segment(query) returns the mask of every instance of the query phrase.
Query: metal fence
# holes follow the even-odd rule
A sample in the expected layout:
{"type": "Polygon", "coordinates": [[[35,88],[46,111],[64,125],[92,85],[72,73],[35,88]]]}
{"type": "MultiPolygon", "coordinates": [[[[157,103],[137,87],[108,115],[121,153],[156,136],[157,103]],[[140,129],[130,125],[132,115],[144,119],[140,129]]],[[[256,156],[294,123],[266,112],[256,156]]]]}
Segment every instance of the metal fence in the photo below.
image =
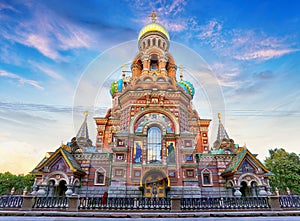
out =
{"type": "Polygon", "coordinates": [[[258,210],[263,209],[265,210],[274,209],[274,205],[278,209],[300,209],[300,196],[287,196],[255,197],[211,197],[189,198],[157,198],[153,199],[149,198],[132,198],[128,197],[124,198],[83,197],[76,196],[68,197],[49,197],[27,196],[13,196],[0,196],[0,209],[27,209],[31,210],[34,209],[41,210],[45,209],[64,210],[68,210],[72,209],[78,211],[96,210],[103,211],[115,211],[122,210],[126,211],[137,210],[147,210],[171,211],[175,208],[184,211],[194,211],[217,210],[258,210]]]}
{"type": "Polygon", "coordinates": [[[92,209],[119,210],[170,210],[171,206],[171,202],[169,198],[158,198],[154,199],[148,198],[113,198],[91,197],[82,197],[81,196],[80,201],[79,209],[92,209]]]}
{"type": "Polygon", "coordinates": [[[218,209],[216,210],[225,209],[265,209],[270,208],[267,197],[243,197],[239,198],[233,197],[216,197],[212,198],[208,197],[203,197],[205,198],[185,198],[181,199],[181,209],[184,210],[213,210],[218,209]]]}
{"type": "Polygon", "coordinates": [[[33,208],[52,208],[63,209],[68,207],[68,198],[66,197],[36,197],[35,202],[34,200],[33,208]]]}
{"type": "Polygon", "coordinates": [[[10,196],[0,196],[0,208],[21,208],[23,201],[23,197],[21,196],[14,196],[8,195],[10,196]]]}
{"type": "Polygon", "coordinates": [[[280,196],[279,199],[280,207],[283,208],[300,208],[300,196],[294,196],[288,195],[290,196],[280,196]]]}

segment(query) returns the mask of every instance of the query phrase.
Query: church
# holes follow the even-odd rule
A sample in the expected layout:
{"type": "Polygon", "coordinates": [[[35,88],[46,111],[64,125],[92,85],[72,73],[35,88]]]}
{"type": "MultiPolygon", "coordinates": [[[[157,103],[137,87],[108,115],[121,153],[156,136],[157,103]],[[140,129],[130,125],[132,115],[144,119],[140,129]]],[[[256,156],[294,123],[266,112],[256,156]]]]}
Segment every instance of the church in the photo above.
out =
{"type": "Polygon", "coordinates": [[[157,22],[155,12],[152,12],[152,22],[143,27],[138,36],[138,52],[132,60],[129,76],[123,71],[120,79],[112,82],[110,89],[112,104],[104,117],[94,117],[97,132],[95,145],[90,141],[87,124],[88,113],[86,112],[81,126],[76,136],[68,144],[63,144],[53,152],[48,152],[38,165],[30,172],[36,176],[32,194],[47,196],[59,196],[77,194],[81,196],[136,197],[154,198],[171,197],[232,196],[240,197],[247,196],[265,196],[271,194],[268,179],[272,174],[246,147],[241,147],[230,138],[222,123],[220,113],[219,118],[218,136],[211,146],[208,137],[208,132],[211,120],[201,118],[197,110],[193,109],[192,102],[196,90],[192,83],[183,79],[182,68],[178,68],[175,59],[169,51],[170,43],[169,33],[162,25],[157,22]]]}

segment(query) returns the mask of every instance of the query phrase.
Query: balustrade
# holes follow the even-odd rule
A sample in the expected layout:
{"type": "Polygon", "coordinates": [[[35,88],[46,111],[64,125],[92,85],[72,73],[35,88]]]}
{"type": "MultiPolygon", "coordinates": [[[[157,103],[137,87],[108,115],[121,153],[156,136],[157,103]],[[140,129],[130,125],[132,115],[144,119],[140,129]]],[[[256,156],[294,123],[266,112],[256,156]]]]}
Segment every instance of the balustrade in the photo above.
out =
{"type": "Polygon", "coordinates": [[[203,197],[199,198],[185,198],[181,199],[181,209],[184,210],[203,210],[224,209],[258,209],[269,208],[269,206],[267,197],[214,197],[203,197]]]}
{"type": "Polygon", "coordinates": [[[21,208],[23,201],[23,197],[21,196],[0,196],[0,208],[21,208]]]}
{"type": "Polygon", "coordinates": [[[148,198],[128,198],[130,197],[122,198],[109,198],[105,200],[101,197],[82,197],[81,196],[80,201],[79,209],[97,209],[118,210],[153,210],[157,209],[162,210],[170,210],[170,199],[166,198],[158,198],[154,199],[148,198]]]}
{"type": "Polygon", "coordinates": [[[68,206],[68,198],[66,197],[36,197],[34,204],[33,203],[33,208],[58,208],[62,209],[63,208],[67,208],[68,206]]]}
{"type": "MultiPolygon", "coordinates": [[[[5,209],[15,209],[19,208],[26,209],[62,209],[89,210],[103,210],[110,211],[123,210],[127,211],[138,210],[161,210],[170,211],[174,209],[171,205],[171,200],[176,200],[180,200],[180,208],[184,211],[217,210],[247,210],[287,208],[288,209],[300,209],[300,196],[295,196],[287,195],[289,196],[269,197],[211,197],[189,198],[176,199],[164,198],[133,198],[127,197],[123,198],[83,197],[78,198],[62,197],[51,197],[25,196],[27,201],[31,199],[32,204],[25,203],[23,196],[11,196],[0,196],[0,208],[5,209]],[[72,200],[73,204],[70,204],[70,200],[72,200]]],[[[179,201],[178,202],[178,210],[179,208],[179,201]]]]}
{"type": "Polygon", "coordinates": [[[300,196],[293,196],[290,195],[286,196],[280,196],[279,199],[280,207],[283,208],[300,208],[300,196]]]}

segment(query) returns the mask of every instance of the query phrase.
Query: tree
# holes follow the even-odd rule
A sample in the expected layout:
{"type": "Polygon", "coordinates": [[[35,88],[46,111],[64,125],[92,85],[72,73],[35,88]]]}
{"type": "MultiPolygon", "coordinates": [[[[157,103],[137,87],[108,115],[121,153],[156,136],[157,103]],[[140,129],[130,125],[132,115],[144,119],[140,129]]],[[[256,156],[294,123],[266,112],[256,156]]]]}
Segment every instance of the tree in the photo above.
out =
{"type": "Polygon", "coordinates": [[[14,186],[15,190],[15,194],[22,194],[23,190],[24,190],[26,186],[29,192],[34,182],[34,176],[30,174],[23,176],[25,175],[14,175],[9,172],[4,172],[6,173],[0,173],[0,195],[9,194],[11,190],[14,186]]]}
{"type": "Polygon", "coordinates": [[[281,193],[286,193],[287,186],[293,194],[300,194],[300,159],[298,155],[294,153],[287,153],[283,148],[279,149],[269,150],[270,157],[266,157],[265,163],[266,167],[275,175],[270,178],[270,184],[274,190],[276,186],[281,193]]]}

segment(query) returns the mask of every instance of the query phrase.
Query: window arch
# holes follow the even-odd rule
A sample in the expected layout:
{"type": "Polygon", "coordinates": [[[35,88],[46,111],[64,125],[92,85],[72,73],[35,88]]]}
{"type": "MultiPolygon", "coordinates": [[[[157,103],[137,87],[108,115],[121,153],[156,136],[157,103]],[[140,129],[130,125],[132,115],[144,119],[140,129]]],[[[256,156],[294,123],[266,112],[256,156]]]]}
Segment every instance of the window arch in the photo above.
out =
{"type": "Polygon", "coordinates": [[[161,163],[162,155],[162,150],[161,146],[162,134],[161,129],[155,126],[148,129],[148,139],[147,158],[147,162],[150,163],[161,163]]]}
{"type": "Polygon", "coordinates": [[[156,39],[154,37],[152,40],[152,45],[155,46],[156,46],[156,39]]]}
{"type": "Polygon", "coordinates": [[[105,185],[106,176],[106,172],[105,169],[103,169],[102,167],[98,169],[95,172],[94,181],[94,185],[105,185]]]}
{"type": "Polygon", "coordinates": [[[161,47],[161,41],[162,40],[158,39],[158,47],[161,47]]]}
{"type": "Polygon", "coordinates": [[[201,175],[202,183],[203,186],[211,186],[213,185],[212,176],[212,172],[210,170],[206,169],[205,169],[201,171],[201,175]]]}

